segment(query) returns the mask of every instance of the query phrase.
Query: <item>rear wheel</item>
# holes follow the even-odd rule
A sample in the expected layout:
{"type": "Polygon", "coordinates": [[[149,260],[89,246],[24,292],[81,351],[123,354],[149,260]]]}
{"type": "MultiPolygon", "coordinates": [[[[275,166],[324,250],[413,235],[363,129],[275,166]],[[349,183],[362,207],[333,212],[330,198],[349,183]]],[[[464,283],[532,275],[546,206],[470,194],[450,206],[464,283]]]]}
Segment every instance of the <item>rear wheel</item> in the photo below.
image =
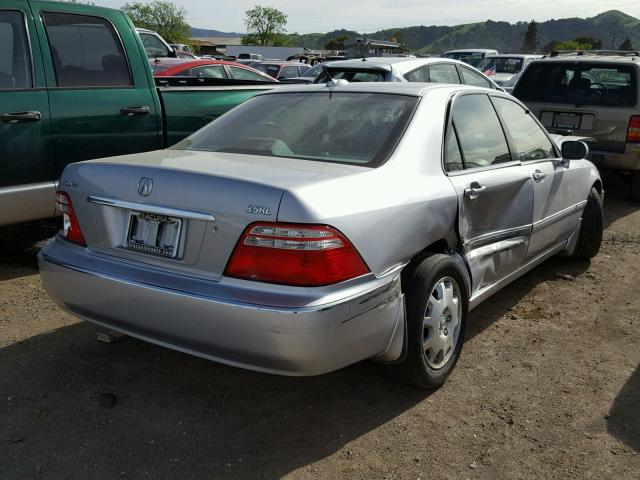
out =
{"type": "Polygon", "coordinates": [[[603,215],[602,202],[599,193],[595,188],[591,188],[583,214],[581,227],[575,250],[571,257],[576,259],[587,260],[592,258],[598,253],[601,243],[603,235],[603,215]]]}
{"type": "Polygon", "coordinates": [[[463,344],[467,318],[468,296],[462,273],[454,260],[446,254],[432,254],[425,258],[406,278],[405,290],[407,306],[407,353],[405,361],[394,368],[399,377],[405,382],[420,388],[434,389],[443,384],[457,362],[463,344]]]}

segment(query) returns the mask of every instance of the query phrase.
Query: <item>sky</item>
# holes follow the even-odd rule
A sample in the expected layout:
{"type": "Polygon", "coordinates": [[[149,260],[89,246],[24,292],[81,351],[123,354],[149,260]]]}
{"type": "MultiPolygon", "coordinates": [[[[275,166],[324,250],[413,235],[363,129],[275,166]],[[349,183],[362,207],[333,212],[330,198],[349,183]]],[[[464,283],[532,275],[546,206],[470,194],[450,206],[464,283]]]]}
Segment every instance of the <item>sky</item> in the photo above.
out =
{"type": "MultiPolygon", "coordinates": [[[[343,28],[365,33],[391,28],[420,25],[453,25],[483,21],[488,19],[511,22],[535,20],[542,21],[554,18],[580,17],[584,18],[594,16],[606,10],[617,9],[635,17],[640,17],[640,4],[637,0],[605,1],[564,0],[560,3],[556,0],[521,1],[507,0],[442,0],[438,1],[420,0],[312,0],[272,0],[265,3],[258,0],[172,0],[187,10],[187,21],[194,27],[213,29],[226,32],[244,32],[244,12],[256,4],[273,6],[288,14],[287,32],[292,33],[326,32],[339,28],[343,28]]],[[[118,8],[127,0],[92,0],[95,4],[118,8]]]]}

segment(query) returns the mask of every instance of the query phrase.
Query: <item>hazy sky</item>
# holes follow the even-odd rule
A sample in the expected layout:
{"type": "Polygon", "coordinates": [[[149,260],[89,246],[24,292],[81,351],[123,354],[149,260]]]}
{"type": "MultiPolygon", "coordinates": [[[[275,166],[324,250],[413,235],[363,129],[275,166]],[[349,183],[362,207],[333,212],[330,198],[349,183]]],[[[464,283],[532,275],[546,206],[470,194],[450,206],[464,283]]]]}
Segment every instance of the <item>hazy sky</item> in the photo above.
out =
{"type": "MultiPolygon", "coordinates": [[[[245,10],[257,4],[274,6],[288,14],[287,31],[303,33],[328,31],[338,28],[344,28],[366,33],[388,28],[418,25],[451,25],[483,21],[488,19],[514,22],[520,20],[532,20],[540,21],[557,18],[594,16],[606,10],[617,9],[633,16],[640,17],[640,4],[637,0],[605,1],[564,0],[560,1],[540,0],[536,1],[492,0],[445,0],[435,1],[413,0],[315,0],[311,1],[289,0],[273,0],[267,3],[256,0],[173,0],[176,4],[184,7],[188,12],[188,21],[192,26],[226,31],[244,31],[243,19],[245,10]]],[[[97,5],[120,7],[127,0],[93,0],[97,5]]]]}

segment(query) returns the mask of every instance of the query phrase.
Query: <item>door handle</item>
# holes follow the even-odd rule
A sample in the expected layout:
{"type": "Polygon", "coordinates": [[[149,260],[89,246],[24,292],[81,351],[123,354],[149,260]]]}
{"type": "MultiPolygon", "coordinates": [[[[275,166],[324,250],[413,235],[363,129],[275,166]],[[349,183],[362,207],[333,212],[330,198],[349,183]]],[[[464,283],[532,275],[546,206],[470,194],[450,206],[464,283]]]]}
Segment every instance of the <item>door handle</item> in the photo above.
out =
{"type": "Polygon", "coordinates": [[[477,182],[472,182],[469,187],[464,190],[464,197],[468,198],[472,200],[477,198],[486,190],[486,186],[481,185],[477,182]]]}
{"type": "Polygon", "coordinates": [[[538,181],[540,181],[544,179],[547,175],[547,174],[537,169],[532,173],[533,180],[538,181]]]}
{"type": "Polygon", "coordinates": [[[5,113],[0,116],[2,122],[10,124],[23,123],[36,122],[41,120],[41,113],[37,111],[26,111],[24,112],[17,112],[5,113]]]}
{"type": "Polygon", "coordinates": [[[136,116],[147,115],[151,112],[148,106],[130,106],[128,107],[121,107],[120,113],[124,116],[136,116]]]}

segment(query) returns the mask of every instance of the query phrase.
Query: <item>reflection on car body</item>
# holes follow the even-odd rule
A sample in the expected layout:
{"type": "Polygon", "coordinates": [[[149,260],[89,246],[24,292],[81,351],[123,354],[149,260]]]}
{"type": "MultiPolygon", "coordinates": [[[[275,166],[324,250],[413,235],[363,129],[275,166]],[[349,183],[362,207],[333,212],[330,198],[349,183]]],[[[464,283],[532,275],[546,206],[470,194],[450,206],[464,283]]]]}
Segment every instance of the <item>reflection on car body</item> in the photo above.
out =
{"type": "Polygon", "coordinates": [[[584,157],[586,146],[566,138],[562,150],[519,102],[502,92],[468,86],[436,84],[331,84],[282,88],[254,97],[168,150],[72,164],[63,172],[62,185],[83,178],[78,188],[61,188],[57,206],[65,216],[64,231],[38,255],[45,290],[63,307],[82,318],[152,342],[236,366],[286,375],[313,375],[328,372],[367,358],[391,364],[404,379],[419,387],[432,388],[443,384],[460,354],[469,310],[548,257],[560,253],[588,259],[598,251],[602,230],[602,185],[596,169],[584,157]],[[148,196],[138,194],[140,178],[153,178],[153,187],[148,196]]]}

